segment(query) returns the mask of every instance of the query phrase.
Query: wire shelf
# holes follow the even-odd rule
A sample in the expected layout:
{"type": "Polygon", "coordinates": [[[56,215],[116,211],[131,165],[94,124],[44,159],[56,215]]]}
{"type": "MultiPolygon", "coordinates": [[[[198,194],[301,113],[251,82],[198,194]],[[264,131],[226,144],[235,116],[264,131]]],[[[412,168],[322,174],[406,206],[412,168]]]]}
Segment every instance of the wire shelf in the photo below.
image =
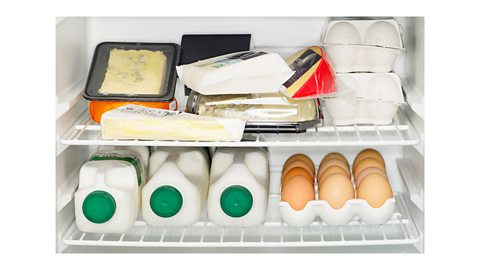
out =
{"type": "Polygon", "coordinates": [[[86,233],[79,230],[74,221],[63,237],[64,244],[75,246],[108,246],[131,247],[279,247],[346,246],[393,245],[416,244],[420,239],[418,232],[408,212],[402,197],[398,195],[395,212],[387,223],[380,225],[369,225],[360,220],[355,220],[343,226],[328,225],[318,219],[307,226],[299,227],[289,226],[278,217],[278,195],[270,195],[267,217],[263,225],[252,227],[227,227],[217,226],[209,222],[205,214],[197,223],[190,226],[180,227],[157,227],[149,226],[142,220],[137,220],[130,230],[122,234],[116,234],[86,233]]]}
{"type": "Polygon", "coordinates": [[[241,142],[213,142],[189,141],[132,140],[106,140],[101,137],[101,129],[100,125],[92,121],[87,110],[82,115],[64,135],[61,139],[61,143],[67,145],[113,145],[136,146],[207,146],[248,147],[295,146],[372,146],[395,145],[414,145],[419,143],[419,138],[409,122],[403,111],[399,110],[392,124],[388,125],[361,125],[337,126],[325,121],[324,126],[313,128],[304,133],[245,133],[241,142]]]}

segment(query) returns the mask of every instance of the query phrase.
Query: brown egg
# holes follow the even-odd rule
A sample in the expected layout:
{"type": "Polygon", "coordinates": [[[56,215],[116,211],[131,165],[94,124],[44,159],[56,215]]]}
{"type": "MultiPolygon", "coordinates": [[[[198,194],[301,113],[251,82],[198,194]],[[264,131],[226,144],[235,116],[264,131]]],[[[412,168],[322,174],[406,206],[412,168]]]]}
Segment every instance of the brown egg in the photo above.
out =
{"type": "Polygon", "coordinates": [[[327,154],[322,160],[320,164],[321,167],[322,163],[330,159],[337,159],[345,161],[345,162],[348,166],[348,162],[346,158],[341,154],[336,152],[332,152],[332,153],[327,154]]]}
{"type": "Polygon", "coordinates": [[[305,168],[300,167],[296,167],[291,169],[282,177],[282,185],[289,181],[292,177],[299,175],[300,175],[304,176],[310,180],[311,180],[311,184],[314,185],[314,176],[308,172],[305,168]]]}
{"type": "Polygon", "coordinates": [[[354,172],[354,179],[356,183],[359,175],[364,169],[373,167],[378,168],[384,171],[385,171],[385,167],[384,163],[383,163],[377,159],[371,158],[365,158],[367,159],[363,159],[357,166],[357,168],[354,172]]]}
{"type": "Polygon", "coordinates": [[[295,160],[290,162],[288,162],[290,163],[283,167],[282,176],[286,175],[291,169],[299,167],[306,169],[311,175],[314,175],[315,171],[314,168],[312,171],[312,169],[305,161],[301,160],[295,160]]]}
{"type": "Polygon", "coordinates": [[[353,186],[350,179],[343,174],[333,174],[327,177],[326,177],[322,184],[319,188],[319,200],[324,200],[328,202],[331,207],[335,209],[339,209],[343,207],[348,200],[354,199],[355,195],[353,186]]]}
{"type": "Polygon", "coordinates": [[[339,166],[335,165],[332,165],[323,171],[322,175],[317,175],[318,186],[320,186],[322,184],[326,177],[327,177],[330,175],[338,173],[343,174],[349,178],[350,180],[350,174],[346,172],[345,173],[345,169],[339,166]]]}
{"type": "Polygon", "coordinates": [[[349,178],[350,176],[350,170],[348,164],[341,160],[335,159],[330,159],[322,163],[318,170],[317,176],[322,176],[325,170],[329,168],[331,166],[337,166],[342,168],[343,170],[344,168],[345,173],[349,178]]]}
{"type": "Polygon", "coordinates": [[[369,158],[373,158],[377,159],[383,163],[384,165],[385,163],[385,162],[382,156],[379,152],[374,149],[369,148],[363,150],[358,154],[357,155],[352,166],[352,170],[355,172],[358,165],[363,159],[369,158]]]}
{"type": "Polygon", "coordinates": [[[298,211],[304,209],[308,201],[315,200],[315,195],[314,188],[309,179],[303,176],[298,175],[291,178],[282,186],[281,197],[281,201],[288,202],[293,209],[298,211]]]}
{"type": "Polygon", "coordinates": [[[371,207],[377,208],[381,207],[385,202],[388,199],[393,197],[393,193],[390,185],[387,179],[385,179],[381,174],[371,173],[367,175],[362,179],[362,183],[357,189],[357,198],[366,200],[371,207]]]}
{"type": "MultiPolygon", "coordinates": [[[[285,167],[289,165],[292,162],[297,160],[301,160],[305,162],[308,165],[309,169],[312,173],[313,175],[315,172],[315,167],[313,161],[307,156],[301,153],[290,156],[285,162],[283,167],[285,170],[285,167]]],[[[284,172],[285,171],[282,171],[282,175],[284,172]]]]}
{"type": "Polygon", "coordinates": [[[387,176],[384,170],[374,167],[364,169],[360,174],[359,172],[358,178],[355,182],[357,187],[358,188],[364,177],[370,174],[376,174],[380,175],[386,179],[384,180],[388,180],[387,176]]]}

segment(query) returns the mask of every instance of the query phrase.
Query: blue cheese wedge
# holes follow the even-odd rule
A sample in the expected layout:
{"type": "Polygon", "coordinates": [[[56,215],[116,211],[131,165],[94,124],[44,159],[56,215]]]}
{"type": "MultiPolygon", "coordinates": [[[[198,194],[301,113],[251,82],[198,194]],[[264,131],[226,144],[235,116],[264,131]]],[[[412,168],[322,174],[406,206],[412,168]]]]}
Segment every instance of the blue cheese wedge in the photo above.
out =
{"type": "Polygon", "coordinates": [[[106,70],[105,78],[99,91],[102,94],[117,94],[134,95],[138,94],[149,95],[155,95],[160,94],[165,74],[166,64],[166,56],[160,51],[138,50],[128,50],[114,49],[110,51],[107,72],[106,70]]]}

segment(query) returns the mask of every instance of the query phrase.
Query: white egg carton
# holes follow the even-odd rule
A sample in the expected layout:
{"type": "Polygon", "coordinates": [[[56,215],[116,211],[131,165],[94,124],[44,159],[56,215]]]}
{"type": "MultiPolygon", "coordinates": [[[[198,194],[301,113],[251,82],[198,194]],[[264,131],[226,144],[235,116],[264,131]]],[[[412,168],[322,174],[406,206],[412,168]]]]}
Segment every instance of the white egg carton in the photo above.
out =
{"type": "Polygon", "coordinates": [[[321,218],[321,220],[330,225],[344,225],[351,221],[358,218],[369,224],[382,224],[389,220],[393,214],[395,207],[395,198],[389,198],[380,208],[374,208],[369,205],[366,200],[360,199],[352,199],[347,201],[343,207],[339,209],[335,209],[330,206],[327,201],[321,200],[317,200],[309,201],[305,207],[305,208],[299,211],[293,209],[288,202],[280,201],[279,205],[280,209],[280,214],[282,218],[288,225],[295,226],[305,226],[311,223],[317,216],[321,218]]]}
{"type": "Polygon", "coordinates": [[[404,100],[400,78],[394,73],[351,73],[349,74],[336,74],[337,90],[337,94],[333,97],[324,98],[326,108],[332,119],[334,125],[366,124],[384,125],[391,124],[400,104],[404,103],[404,100]]]}
{"type": "Polygon", "coordinates": [[[334,68],[337,73],[356,72],[388,72],[392,70],[392,67],[397,57],[404,49],[404,45],[402,39],[402,33],[400,25],[392,18],[387,20],[338,20],[330,21],[323,36],[322,44],[334,68]]]}

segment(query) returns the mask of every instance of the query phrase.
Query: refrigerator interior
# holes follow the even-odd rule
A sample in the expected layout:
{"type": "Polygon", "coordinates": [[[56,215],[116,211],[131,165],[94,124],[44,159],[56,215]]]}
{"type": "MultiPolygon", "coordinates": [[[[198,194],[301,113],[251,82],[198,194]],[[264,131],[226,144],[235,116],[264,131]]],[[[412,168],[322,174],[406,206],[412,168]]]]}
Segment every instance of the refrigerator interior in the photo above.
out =
{"type": "MultiPolygon", "coordinates": [[[[274,51],[285,57],[307,46],[318,45],[326,24],[331,18],[324,17],[240,18],[126,18],[115,17],[111,18],[57,18],[56,29],[56,232],[57,252],[281,252],[423,252],[424,194],[424,155],[423,138],[424,114],[423,51],[424,25],[423,18],[394,18],[401,24],[405,51],[400,54],[393,69],[401,77],[406,103],[401,106],[392,124],[383,126],[371,125],[334,126],[326,113],[324,126],[301,134],[249,134],[244,136],[244,141],[236,143],[160,141],[128,141],[102,140],[99,126],[90,120],[87,103],[82,96],[93,52],[98,43],[107,41],[180,42],[182,34],[209,33],[252,33],[252,49],[274,51]],[[198,146],[210,147],[212,151],[219,146],[235,147],[244,146],[268,148],[270,161],[270,193],[266,221],[261,227],[219,227],[207,221],[206,212],[195,225],[184,227],[149,227],[140,218],[126,234],[97,234],[80,232],[75,225],[73,195],[78,185],[78,173],[81,166],[95,150],[98,145],[198,146]],[[334,150],[345,155],[351,164],[356,154],[366,147],[373,147],[381,152],[385,159],[388,174],[396,199],[395,213],[388,222],[382,225],[369,225],[357,220],[342,226],[332,226],[316,220],[308,226],[296,227],[286,225],[281,220],[278,207],[280,188],[280,173],[284,161],[293,153],[304,153],[310,156],[317,166],[323,156],[334,150]]],[[[178,81],[175,94],[181,110],[185,107],[186,100],[182,83],[178,81]]]]}

